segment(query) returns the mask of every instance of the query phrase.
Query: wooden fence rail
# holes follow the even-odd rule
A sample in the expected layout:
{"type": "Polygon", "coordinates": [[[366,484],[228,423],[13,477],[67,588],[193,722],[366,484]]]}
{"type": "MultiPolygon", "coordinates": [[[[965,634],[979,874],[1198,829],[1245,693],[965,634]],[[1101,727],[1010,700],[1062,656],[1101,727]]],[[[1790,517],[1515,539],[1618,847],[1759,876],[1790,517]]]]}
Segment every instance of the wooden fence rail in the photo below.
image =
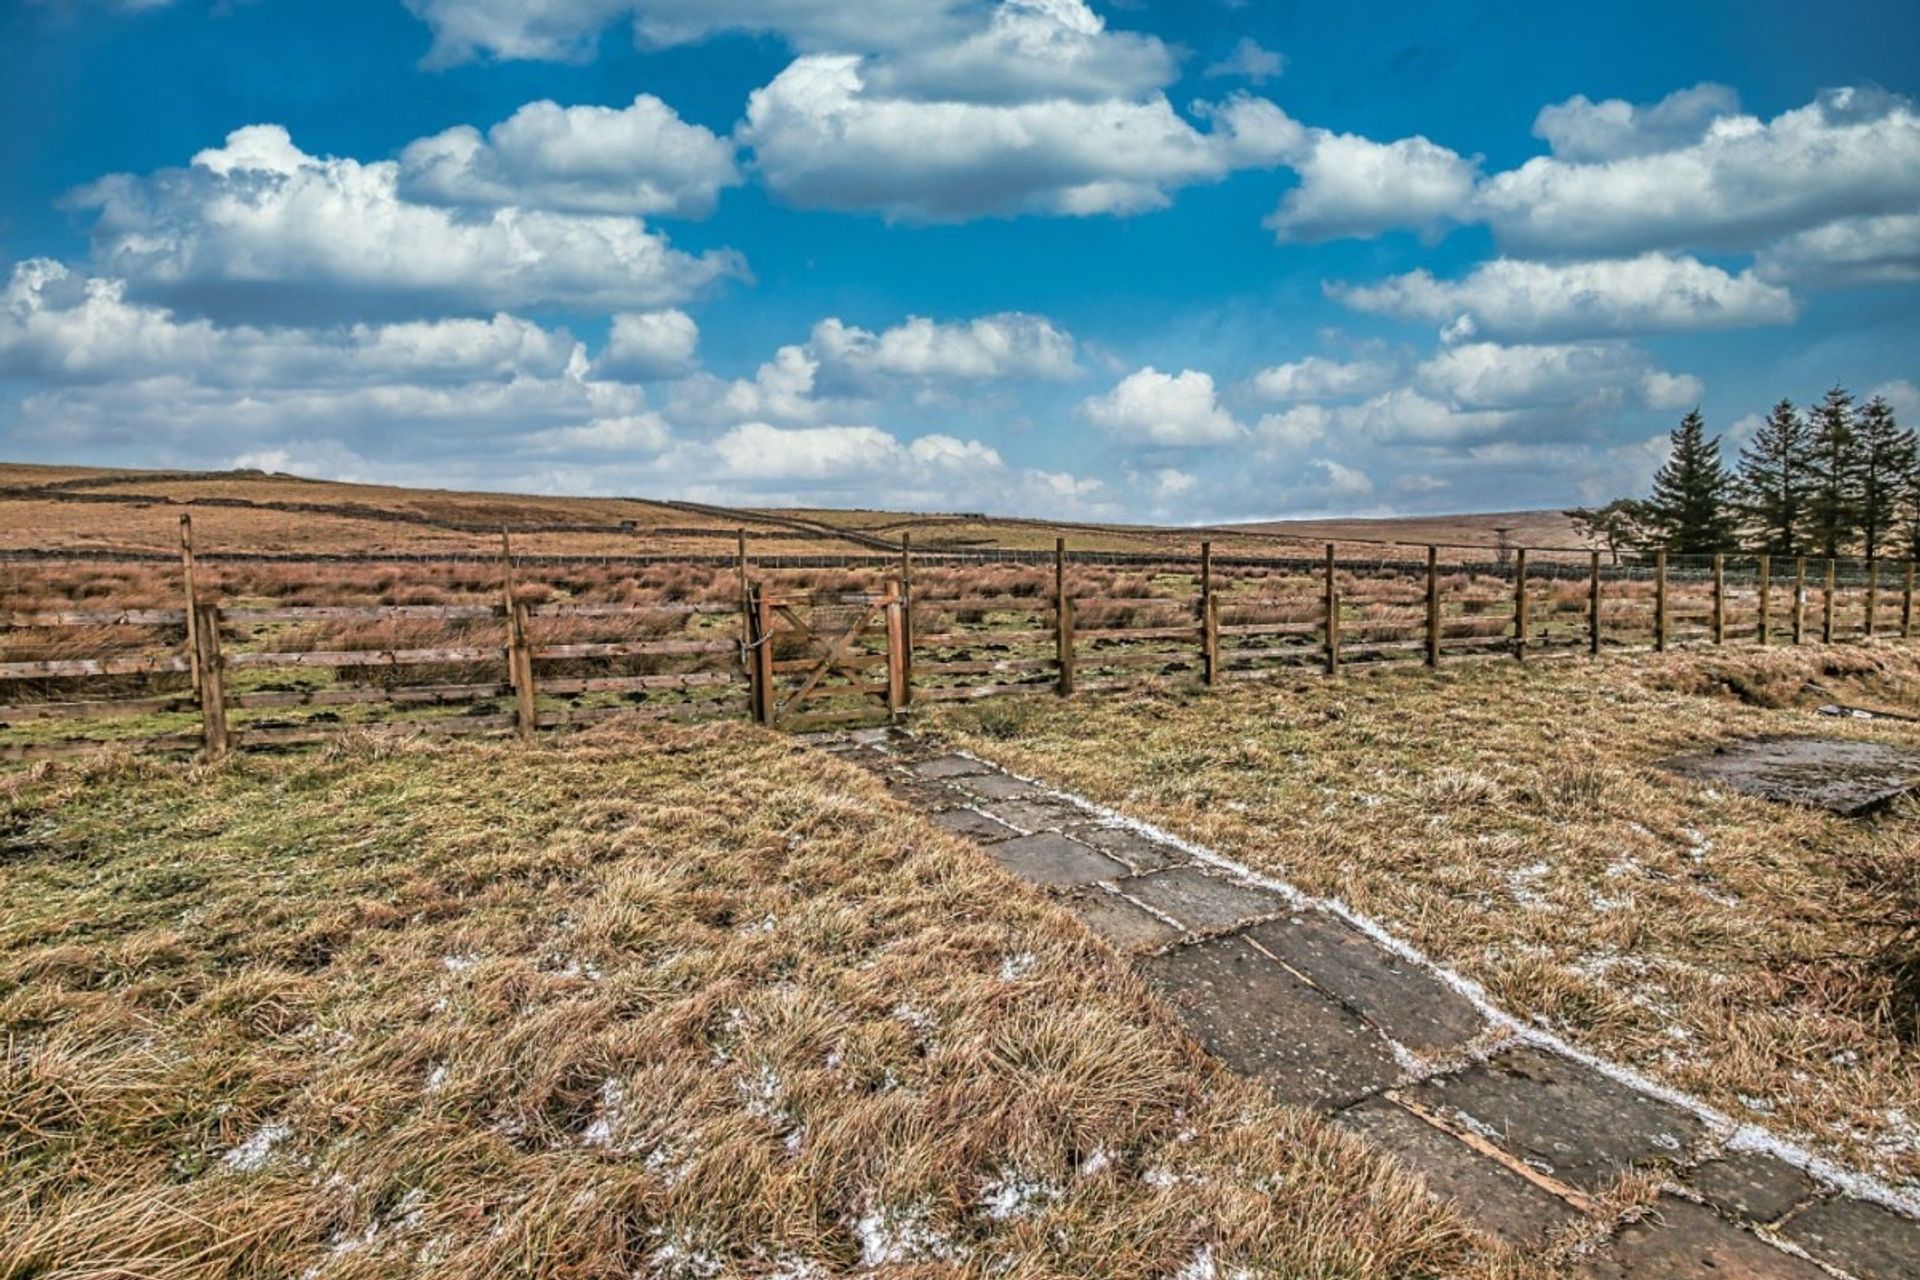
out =
{"type": "Polygon", "coordinates": [[[808,728],[901,716],[914,705],[1039,692],[1062,697],[1167,678],[1211,686],[1312,669],[1334,675],[1357,666],[1513,658],[1700,645],[1805,643],[1811,571],[1821,641],[1913,639],[1915,568],[1795,558],[1789,580],[1770,558],[1680,557],[1657,551],[1646,565],[1540,559],[1517,547],[1505,561],[1445,563],[1435,545],[1421,558],[1342,559],[1331,542],[1322,557],[1222,558],[1203,540],[1194,559],[1139,561],[1071,552],[1059,538],[1050,557],[1009,560],[1047,577],[1005,590],[942,580],[943,558],[916,553],[903,536],[897,558],[872,566],[877,590],[806,592],[789,587],[739,539],[737,601],[528,601],[515,580],[518,559],[503,535],[498,604],[334,605],[225,604],[204,597],[189,522],[182,520],[182,608],[19,609],[0,613],[0,642],[18,634],[143,629],[178,635],[160,651],[0,660],[0,760],[92,750],[109,743],[218,758],[235,748],[290,746],[323,740],[353,726],[377,733],[535,735],[621,717],[691,719],[740,716],[773,726],[808,728]],[[396,624],[438,623],[455,631],[443,644],[364,644],[351,628],[361,622],[384,638],[396,624]],[[602,627],[645,638],[582,639],[538,629],[602,627]],[[1145,594],[1115,569],[1151,568],[1145,594]],[[334,643],[290,647],[306,628],[334,643]],[[99,725],[92,737],[48,730],[99,725]]]}

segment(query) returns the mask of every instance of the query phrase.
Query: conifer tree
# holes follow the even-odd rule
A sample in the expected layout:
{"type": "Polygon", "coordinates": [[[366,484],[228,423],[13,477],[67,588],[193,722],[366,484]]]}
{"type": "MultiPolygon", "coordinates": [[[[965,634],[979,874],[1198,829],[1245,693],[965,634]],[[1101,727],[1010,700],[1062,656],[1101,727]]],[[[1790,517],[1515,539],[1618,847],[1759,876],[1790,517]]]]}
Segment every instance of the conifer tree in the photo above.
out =
{"type": "Polygon", "coordinates": [[[1721,459],[1718,436],[1707,438],[1703,416],[1696,407],[1671,434],[1671,454],[1654,478],[1652,495],[1645,506],[1649,525],[1670,550],[1683,553],[1705,553],[1723,549],[1734,541],[1734,521],[1728,502],[1732,481],[1721,459]]]}
{"type": "Polygon", "coordinates": [[[1860,449],[1855,430],[1851,395],[1837,385],[1810,412],[1811,453],[1814,479],[1808,501],[1808,531],[1810,544],[1821,556],[1836,557],[1853,541],[1862,526],[1862,486],[1860,449]]]}
{"type": "Polygon", "coordinates": [[[1776,404],[1749,444],[1741,450],[1735,490],[1738,510],[1763,551],[1788,557],[1797,553],[1804,537],[1810,484],[1809,457],[1810,434],[1807,425],[1790,400],[1783,399],[1776,404]]]}
{"type": "Polygon", "coordinates": [[[1916,458],[1915,434],[1898,426],[1893,409],[1883,397],[1876,396],[1859,409],[1855,430],[1859,459],[1860,493],[1859,513],[1865,553],[1869,561],[1877,558],[1895,532],[1901,506],[1911,484],[1916,458]]]}

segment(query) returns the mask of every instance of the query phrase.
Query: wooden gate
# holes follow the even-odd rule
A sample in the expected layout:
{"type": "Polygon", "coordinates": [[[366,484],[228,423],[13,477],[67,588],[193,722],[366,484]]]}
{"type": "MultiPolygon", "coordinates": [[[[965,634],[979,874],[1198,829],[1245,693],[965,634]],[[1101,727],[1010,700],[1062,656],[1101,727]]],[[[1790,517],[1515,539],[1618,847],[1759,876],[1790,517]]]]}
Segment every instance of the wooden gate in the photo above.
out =
{"type": "Polygon", "coordinates": [[[898,580],[887,580],[877,592],[841,592],[783,593],[762,587],[752,590],[752,678],[754,716],[761,724],[789,729],[808,729],[891,719],[905,709],[908,699],[905,595],[898,580]]]}

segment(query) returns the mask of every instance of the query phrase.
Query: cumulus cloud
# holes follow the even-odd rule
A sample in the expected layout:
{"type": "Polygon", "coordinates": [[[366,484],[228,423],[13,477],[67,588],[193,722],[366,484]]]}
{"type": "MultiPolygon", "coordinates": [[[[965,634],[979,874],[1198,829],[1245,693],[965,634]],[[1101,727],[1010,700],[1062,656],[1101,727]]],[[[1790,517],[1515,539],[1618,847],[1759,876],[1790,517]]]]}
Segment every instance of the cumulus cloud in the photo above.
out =
{"type": "Polygon", "coordinates": [[[410,10],[428,24],[435,37],[428,64],[445,65],[483,56],[501,59],[576,60],[590,55],[603,29],[630,20],[636,42],[643,47],[661,47],[695,42],[723,32],[778,35],[799,48],[882,48],[915,44],[933,36],[952,32],[959,25],[955,14],[969,6],[966,0],[539,0],[405,0],[410,10]]]}
{"type": "Polygon", "coordinates": [[[1910,213],[1843,219],[1783,238],[1762,252],[1756,262],[1757,274],[1770,281],[1811,285],[1908,283],[1920,281],[1920,214],[1910,213]]]}
{"type": "Polygon", "coordinates": [[[720,191],[741,181],[733,143],[686,121],[657,97],[641,93],[628,107],[582,106],[562,107],[551,101],[529,103],[483,134],[464,124],[409,144],[401,153],[397,192],[402,199],[423,203],[486,208],[517,207],[577,213],[704,217],[713,210],[720,191]]]}
{"type": "Polygon", "coordinates": [[[1734,89],[1705,81],[1690,88],[1677,91],[1651,105],[1637,105],[1616,98],[1595,102],[1582,95],[1542,108],[1534,121],[1533,134],[1547,142],[1555,157],[1570,162],[1602,161],[1671,150],[1698,142],[1717,118],[1738,114],[1739,101],[1734,89]]]}
{"type": "Polygon", "coordinates": [[[758,171],[774,194],[801,206],[876,211],[902,220],[939,222],[992,214],[1125,215],[1164,206],[1175,188],[1219,179],[1237,168],[1275,166],[1300,146],[1303,129],[1268,101],[1241,96],[1195,108],[1204,130],[1174,108],[1161,90],[1176,74],[1171,54],[1155,39],[1110,31],[1082,0],[1009,0],[994,11],[987,29],[956,43],[893,56],[840,53],[802,56],[750,97],[740,138],[754,148],[758,171]]]}
{"type": "Polygon", "coordinates": [[[1766,121],[1747,115],[1715,114],[1723,104],[1710,92],[1671,109],[1672,98],[1647,114],[1666,112],[1658,125],[1627,115],[1615,136],[1595,136],[1592,103],[1546,125],[1579,158],[1539,157],[1487,181],[1478,204],[1504,247],[1524,252],[1616,254],[1663,248],[1743,249],[1840,219],[1911,212],[1920,202],[1920,113],[1908,98],[1873,90],[1842,87],[1766,121]],[[1687,145],[1671,145],[1679,122],[1689,131],[1705,117],[1704,132],[1687,145]]]}
{"type": "Polygon", "coordinates": [[[1210,78],[1223,77],[1240,78],[1258,84],[1281,74],[1285,67],[1284,55],[1265,49],[1251,37],[1242,37],[1228,55],[1206,67],[1203,74],[1210,78]]]}
{"type": "Polygon", "coordinates": [[[828,317],[813,328],[809,346],[822,361],[859,373],[902,377],[982,381],[1018,378],[1064,380],[1080,376],[1074,338],[1045,317],[1021,313],[1004,313],[943,324],[924,317],[911,317],[902,324],[877,333],[828,317]]]}
{"type": "Polygon", "coordinates": [[[231,132],[224,146],[201,151],[187,169],[108,177],[74,194],[74,205],[100,211],[92,232],[95,259],[107,274],[127,280],[135,291],[214,314],[268,316],[349,310],[423,313],[555,305],[601,310],[648,309],[683,301],[721,277],[744,272],[739,256],[725,250],[690,257],[634,218],[564,214],[507,207],[472,213],[411,203],[399,196],[397,163],[312,156],[300,150],[280,125],[254,125],[231,132]]]}
{"type": "Polygon", "coordinates": [[[1445,348],[1418,366],[1413,381],[1418,388],[1466,408],[1542,408],[1589,409],[1623,403],[1626,388],[1635,387],[1649,407],[1665,409],[1694,402],[1702,391],[1698,379],[1655,369],[1646,353],[1624,343],[1544,344],[1504,345],[1478,341],[1445,348]]]}
{"type": "Polygon", "coordinates": [[[593,368],[597,376],[629,381],[642,381],[683,377],[695,371],[699,330],[694,318],[679,310],[669,309],[651,312],[618,314],[612,317],[608,343],[593,368]]]}
{"type": "Polygon", "coordinates": [[[1744,271],[1736,276],[1691,258],[1648,254],[1633,258],[1557,263],[1500,258],[1485,262],[1459,280],[1439,280],[1423,269],[1371,285],[1330,284],[1330,296],[1356,310],[1445,325],[1450,335],[1533,338],[1602,336],[1685,331],[1783,323],[1793,320],[1797,307],[1788,291],[1744,271]]]}
{"type": "Polygon", "coordinates": [[[1283,241],[1318,242],[1341,237],[1372,236],[1390,228],[1407,227],[1432,235],[1465,216],[1474,194],[1479,162],[1418,136],[1384,143],[1359,136],[1311,129],[1303,150],[1288,159],[1302,180],[1263,223],[1283,241]]]}
{"type": "Polygon", "coordinates": [[[1383,388],[1396,372],[1390,364],[1373,360],[1342,362],[1319,356],[1308,356],[1303,359],[1265,368],[1254,375],[1250,385],[1255,394],[1266,400],[1277,402],[1310,401],[1366,394],[1383,388]]]}
{"type": "Polygon", "coordinates": [[[129,301],[122,281],[85,276],[49,260],[30,260],[17,266],[0,296],[0,373],[51,383],[96,383],[168,376],[190,377],[200,385],[245,389],[393,382],[439,384],[522,378],[554,378],[585,369],[582,348],[571,336],[504,313],[488,319],[447,318],[376,325],[356,324],[317,329],[217,326],[204,319],[182,318],[161,307],[129,301]]]}
{"type": "Polygon", "coordinates": [[[1282,412],[1263,415],[1255,427],[1255,435],[1262,445],[1285,451],[1298,451],[1317,444],[1324,440],[1335,423],[1335,414],[1325,406],[1313,402],[1294,406],[1282,412]]]}
{"type": "Polygon", "coordinates": [[[1198,447],[1228,444],[1244,436],[1245,430],[1220,403],[1210,374],[1189,369],[1170,376],[1148,365],[1125,378],[1107,393],[1087,399],[1079,408],[1084,419],[1123,442],[1163,447],[1198,447]]]}

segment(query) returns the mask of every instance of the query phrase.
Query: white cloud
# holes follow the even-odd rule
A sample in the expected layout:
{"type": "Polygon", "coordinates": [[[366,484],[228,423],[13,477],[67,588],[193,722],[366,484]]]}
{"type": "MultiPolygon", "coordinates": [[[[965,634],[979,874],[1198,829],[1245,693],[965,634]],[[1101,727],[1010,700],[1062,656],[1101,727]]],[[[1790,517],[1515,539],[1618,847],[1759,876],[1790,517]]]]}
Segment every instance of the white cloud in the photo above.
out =
{"type": "MultiPolygon", "coordinates": [[[[1824,92],[1813,102],[1765,121],[1748,115],[1713,115],[1700,138],[1688,145],[1670,146],[1661,129],[1628,118],[1622,126],[1625,141],[1591,138],[1592,112],[1560,118],[1548,124],[1586,160],[1540,157],[1488,180],[1479,204],[1503,246],[1519,251],[1564,254],[1691,248],[1742,249],[1842,218],[1912,212],[1920,202],[1920,115],[1910,100],[1875,90],[1844,88],[1824,92]]],[[[1716,107],[1710,97],[1675,113],[1690,128],[1716,107]]]]}
{"type": "Polygon", "coordinates": [[[1242,37],[1227,56],[1207,66],[1203,74],[1209,78],[1224,77],[1243,78],[1257,85],[1283,73],[1286,61],[1283,55],[1266,49],[1251,37],[1242,37]]]}
{"type": "Polygon", "coordinates": [[[671,426],[657,412],[649,411],[595,419],[577,426],[553,428],[531,434],[527,442],[534,450],[604,452],[624,454],[658,454],[666,449],[672,438],[671,426]]]}
{"type": "Polygon", "coordinates": [[[108,177],[75,194],[76,205],[101,211],[93,230],[94,255],[107,273],[128,280],[135,290],[218,314],[312,315],[345,309],[426,312],[554,305],[607,310],[652,308],[684,300],[719,278],[744,270],[737,256],[724,250],[692,258],[632,218],[572,215],[504,208],[472,215],[406,202],[397,194],[398,165],[311,156],[300,151],[280,125],[257,125],[235,130],[223,147],[201,151],[188,169],[108,177]]]}
{"type": "Polygon", "coordinates": [[[1374,492],[1374,485],[1370,477],[1359,469],[1328,459],[1321,459],[1314,464],[1321,468],[1326,478],[1326,486],[1329,493],[1336,498],[1348,498],[1369,495],[1374,492]]]}
{"type": "Polygon", "coordinates": [[[398,195],[408,201],[471,207],[524,207],[575,213],[703,217],[712,212],[720,191],[741,181],[733,144],[698,125],[688,124],[658,98],[642,93],[627,107],[584,106],[562,107],[551,101],[530,102],[485,134],[465,124],[409,144],[400,156],[398,195]]]}
{"type": "Polygon", "coordinates": [[[246,389],[393,382],[433,384],[526,378],[555,378],[585,368],[580,346],[571,336],[504,313],[485,319],[450,318],[379,325],[357,324],[318,329],[219,327],[204,319],[181,319],[164,308],[127,300],[124,281],[85,277],[48,259],[18,264],[0,296],[0,372],[50,383],[96,383],[182,375],[204,385],[246,389]]]}
{"type": "Polygon", "coordinates": [[[1257,424],[1255,434],[1262,444],[1284,451],[1298,451],[1317,444],[1326,438],[1335,421],[1335,414],[1323,405],[1308,403],[1296,405],[1282,412],[1264,415],[1257,424]]]}
{"type": "Polygon", "coordinates": [[[618,314],[612,317],[608,345],[594,365],[595,375],[629,381],[641,381],[682,377],[695,371],[699,330],[693,318],[676,309],[649,312],[618,314]]]}
{"type": "Polygon", "coordinates": [[[1760,253],[1756,266],[1757,273],[1771,282],[1798,282],[1810,285],[1909,283],[1920,281],[1920,214],[1909,213],[1843,219],[1784,238],[1760,253]]]}
{"type": "Polygon", "coordinates": [[[1622,403],[1626,387],[1637,387],[1649,407],[1666,409],[1698,399],[1702,384],[1690,375],[1676,375],[1654,368],[1645,352],[1622,343],[1500,345],[1486,341],[1448,346],[1421,364],[1415,373],[1415,386],[1465,408],[1542,408],[1587,409],[1622,403]]]}
{"type": "Polygon", "coordinates": [[[1790,293],[1745,271],[1736,276],[1690,258],[1648,254],[1634,258],[1548,264],[1500,257],[1483,263],[1461,280],[1439,280],[1423,269],[1368,286],[1332,284],[1327,291],[1341,303],[1362,311],[1447,325],[1451,334],[1530,338],[1605,336],[1652,332],[1669,332],[1786,323],[1797,313],[1790,293]]]}
{"type": "Polygon", "coordinates": [[[773,193],[799,206],[878,211],[897,219],[938,223],[991,214],[1124,215],[1165,206],[1176,187],[1217,180],[1237,168],[1275,166],[1299,146],[1305,132],[1271,103],[1243,96],[1194,108],[1209,127],[1202,133],[1158,91],[1173,75],[1172,59],[1158,42],[1109,30],[1081,0],[1031,0],[998,8],[985,31],[958,43],[895,57],[838,53],[800,57],[750,97],[740,139],[754,148],[757,170],[773,193]]]}
{"type": "Polygon", "coordinates": [[[1020,313],[1002,313],[954,323],[941,323],[919,316],[877,334],[830,317],[814,326],[809,346],[822,361],[864,374],[973,381],[1021,378],[1064,380],[1080,376],[1074,338],[1044,317],[1020,313]]]}
{"type": "Polygon", "coordinates": [[[1264,399],[1277,402],[1308,401],[1366,394],[1383,388],[1394,374],[1392,367],[1382,362],[1370,360],[1342,362],[1319,356],[1310,356],[1267,368],[1255,374],[1251,383],[1254,393],[1264,399]]]}
{"type": "Polygon", "coordinates": [[[1739,102],[1735,90],[1710,82],[1674,92],[1652,105],[1636,105],[1617,98],[1595,103],[1583,94],[1544,108],[1537,115],[1533,130],[1560,160],[1572,162],[1599,161],[1671,150],[1698,142],[1716,118],[1738,114],[1739,102]]]}
{"type": "Polygon", "coordinates": [[[408,7],[431,27],[435,38],[428,64],[445,65],[483,55],[503,59],[574,60],[589,55],[601,30],[630,19],[636,40],[643,48],[686,44],[728,31],[778,35],[800,48],[880,48],[914,44],[956,29],[955,13],[969,6],[965,0],[537,0],[406,0],[408,7]]]}
{"type": "Polygon", "coordinates": [[[1466,158],[1421,136],[1383,143],[1353,134],[1339,134],[1313,129],[1303,152],[1288,159],[1302,179],[1264,223],[1283,241],[1315,242],[1350,236],[1372,236],[1390,228],[1410,227],[1432,235],[1465,216],[1473,196],[1478,172],[1478,158],[1466,158]]]}
{"type": "Polygon", "coordinates": [[[1107,30],[1104,20],[1081,0],[1004,0],[992,11],[984,28],[957,40],[928,44],[868,63],[868,89],[878,96],[952,102],[1007,103],[1062,99],[1089,101],[1147,95],[1172,82],[1179,75],[1174,53],[1153,35],[1107,30]]]}
{"type": "Polygon", "coordinates": [[[1228,444],[1245,435],[1245,429],[1220,405],[1211,375],[1188,369],[1176,375],[1163,374],[1149,365],[1126,377],[1109,392],[1083,401],[1080,411],[1088,421],[1122,441],[1164,447],[1196,447],[1228,444]]]}

